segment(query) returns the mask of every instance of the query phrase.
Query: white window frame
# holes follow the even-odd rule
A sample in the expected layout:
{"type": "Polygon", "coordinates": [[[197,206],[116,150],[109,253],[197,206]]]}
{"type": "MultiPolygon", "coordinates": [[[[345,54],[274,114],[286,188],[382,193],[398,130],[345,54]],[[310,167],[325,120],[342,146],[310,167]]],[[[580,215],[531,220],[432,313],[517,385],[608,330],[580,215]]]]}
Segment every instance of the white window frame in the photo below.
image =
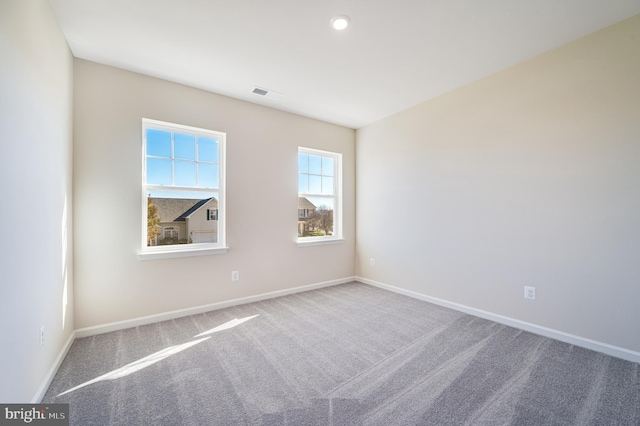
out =
{"type": "Polygon", "coordinates": [[[142,220],[141,249],[138,253],[139,260],[152,260],[168,258],[195,256],[228,253],[228,248],[226,244],[226,216],[225,211],[226,201],[226,133],[188,126],[143,118],[142,123],[142,192],[141,215],[142,220]],[[218,140],[218,151],[219,183],[218,188],[194,187],[189,186],[185,187],[170,185],[155,185],[147,184],[146,179],[147,174],[146,134],[146,129],[154,129],[172,132],[212,137],[218,140]],[[217,232],[217,243],[184,244],[161,246],[147,246],[147,195],[149,190],[175,191],[180,192],[185,191],[197,193],[209,193],[213,191],[217,192],[218,227],[217,232]]]}
{"type": "MultiPolygon", "coordinates": [[[[342,154],[333,152],[303,147],[298,147],[298,154],[307,154],[333,158],[334,168],[334,194],[330,195],[298,192],[298,197],[332,199],[334,204],[333,219],[333,235],[328,236],[308,237],[297,237],[297,243],[298,247],[304,247],[317,245],[336,244],[344,242],[342,226],[342,154]]],[[[296,179],[299,189],[299,173],[298,162],[296,161],[297,168],[296,179]]]]}

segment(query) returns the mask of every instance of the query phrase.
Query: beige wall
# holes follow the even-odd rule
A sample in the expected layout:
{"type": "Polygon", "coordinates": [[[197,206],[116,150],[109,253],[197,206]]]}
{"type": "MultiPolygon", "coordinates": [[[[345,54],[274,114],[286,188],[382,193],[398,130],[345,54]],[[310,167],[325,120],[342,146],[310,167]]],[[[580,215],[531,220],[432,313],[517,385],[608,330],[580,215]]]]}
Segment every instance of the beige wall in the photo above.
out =
{"type": "Polygon", "coordinates": [[[368,279],[631,350],[640,351],[640,138],[640,16],[635,17],[357,131],[357,274],[368,279]],[[524,285],[537,287],[537,300],[533,302],[522,299],[524,285]],[[371,257],[377,260],[373,268],[368,261],[371,257]]]}
{"type": "Polygon", "coordinates": [[[0,402],[30,402],[38,396],[39,388],[74,329],[73,304],[73,279],[71,217],[72,89],[72,55],[46,0],[3,0],[0,4],[0,185],[1,203],[0,216],[2,244],[0,293],[0,402]],[[45,325],[45,345],[40,347],[39,330],[45,325]]]}
{"type": "Polygon", "coordinates": [[[74,70],[74,158],[76,289],[76,327],[81,328],[311,284],[354,276],[355,160],[354,156],[355,136],[352,130],[90,62],[76,59],[74,70]],[[227,132],[227,240],[230,250],[228,254],[140,262],[136,254],[140,248],[141,218],[141,121],[142,117],[227,132]],[[344,244],[297,248],[297,149],[299,145],[342,153],[344,162],[344,244]],[[240,271],[240,281],[231,282],[232,270],[240,271]],[[120,225],[105,235],[103,228],[115,223],[120,225]]]}

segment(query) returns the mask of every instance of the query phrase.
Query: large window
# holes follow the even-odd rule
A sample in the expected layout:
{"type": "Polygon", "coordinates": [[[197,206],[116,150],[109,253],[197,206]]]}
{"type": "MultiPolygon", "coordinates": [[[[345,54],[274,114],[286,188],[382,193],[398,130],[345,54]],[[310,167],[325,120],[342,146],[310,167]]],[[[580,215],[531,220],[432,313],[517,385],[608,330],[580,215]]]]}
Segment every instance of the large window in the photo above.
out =
{"type": "Polygon", "coordinates": [[[298,243],[333,241],[342,240],[341,189],[341,154],[300,147],[298,151],[298,243]]]}
{"type": "Polygon", "coordinates": [[[143,173],[142,180],[144,193],[143,214],[143,254],[175,252],[185,253],[225,247],[224,207],[224,167],[225,137],[224,133],[147,119],[143,119],[143,173]]]}

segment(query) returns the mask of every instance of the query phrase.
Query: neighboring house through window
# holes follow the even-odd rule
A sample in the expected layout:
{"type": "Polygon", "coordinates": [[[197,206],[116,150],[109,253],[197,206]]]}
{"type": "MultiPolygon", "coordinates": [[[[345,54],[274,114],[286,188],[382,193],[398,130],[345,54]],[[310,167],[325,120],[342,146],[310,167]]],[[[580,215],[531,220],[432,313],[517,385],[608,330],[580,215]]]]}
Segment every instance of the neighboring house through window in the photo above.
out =
{"type": "Polygon", "coordinates": [[[308,222],[311,217],[316,210],[316,206],[311,203],[307,198],[298,196],[298,237],[302,237],[306,233],[308,232],[309,222],[308,222]]]}
{"type": "Polygon", "coordinates": [[[151,120],[143,119],[143,151],[144,155],[143,174],[144,205],[143,244],[142,253],[164,252],[168,250],[186,252],[195,248],[223,248],[225,231],[224,224],[224,165],[225,133],[151,120]]]}
{"type": "Polygon", "coordinates": [[[210,212],[218,210],[211,206],[217,206],[217,200],[213,197],[202,200],[197,199],[167,198],[158,198],[150,197],[149,199],[153,205],[157,207],[159,221],[159,225],[164,231],[162,235],[157,237],[153,244],[161,246],[178,244],[201,243],[217,243],[218,235],[217,224],[210,221],[217,221],[217,214],[214,218],[210,212]]]}
{"type": "Polygon", "coordinates": [[[342,170],[341,166],[342,154],[299,147],[298,152],[298,242],[310,242],[333,241],[342,239],[342,218],[341,209],[342,201],[341,194],[342,170]]]}

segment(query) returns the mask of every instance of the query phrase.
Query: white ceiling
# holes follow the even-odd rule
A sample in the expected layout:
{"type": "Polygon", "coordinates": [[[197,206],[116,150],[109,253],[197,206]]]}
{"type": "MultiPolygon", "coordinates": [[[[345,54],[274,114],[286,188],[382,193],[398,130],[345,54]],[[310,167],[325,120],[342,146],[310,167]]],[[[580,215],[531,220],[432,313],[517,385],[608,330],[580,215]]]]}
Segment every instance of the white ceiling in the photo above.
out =
{"type": "Polygon", "coordinates": [[[185,0],[49,0],[73,53],[77,57],[177,82],[221,94],[353,128],[361,127],[639,13],[640,1],[635,0],[185,0]],[[350,16],[351,26],[343,32],[332,31],[328,22],[337,13],[350,16]],[[250,93],[255,86],[283,93],[282,100],[266,99],[250,93]]]}

